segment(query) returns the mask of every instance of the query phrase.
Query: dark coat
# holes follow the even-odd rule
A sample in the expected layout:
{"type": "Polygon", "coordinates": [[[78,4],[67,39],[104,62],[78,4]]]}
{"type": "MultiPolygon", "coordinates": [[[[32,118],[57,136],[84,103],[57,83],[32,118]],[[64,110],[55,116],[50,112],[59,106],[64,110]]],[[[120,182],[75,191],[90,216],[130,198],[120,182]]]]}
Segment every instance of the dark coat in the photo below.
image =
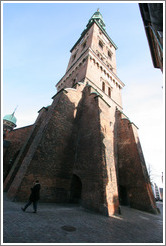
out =
{"type": "Polygon", "coordinates": [[[31,187],[31,194],[29,198],[30,201],[38,201],[40,198],[40,191],[41,187],[39,183],[38,183],[34,185],[32,189],[31,187]]]}

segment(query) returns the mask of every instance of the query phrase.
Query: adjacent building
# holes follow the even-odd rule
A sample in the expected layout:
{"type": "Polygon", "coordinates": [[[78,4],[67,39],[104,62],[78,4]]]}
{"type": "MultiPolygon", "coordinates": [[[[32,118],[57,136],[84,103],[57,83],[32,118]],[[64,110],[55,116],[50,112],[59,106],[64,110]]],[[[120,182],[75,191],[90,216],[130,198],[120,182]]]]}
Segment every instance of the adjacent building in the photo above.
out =
{"type": "Polygon", "coordinates": [[[156,68],[160,68],[162,72],[163,70],[163,3],[139,3],[140,10],[143,22],[145,28],[145,32],[147,37],[151,55],[154,67],[156,68]]]}

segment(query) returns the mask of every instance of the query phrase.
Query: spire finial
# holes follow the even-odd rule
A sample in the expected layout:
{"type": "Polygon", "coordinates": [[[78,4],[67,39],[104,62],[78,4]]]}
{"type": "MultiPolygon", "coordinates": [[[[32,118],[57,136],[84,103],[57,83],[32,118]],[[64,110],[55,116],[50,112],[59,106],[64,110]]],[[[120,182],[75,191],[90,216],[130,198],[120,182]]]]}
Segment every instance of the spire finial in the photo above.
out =
{"type": "Polygon", "coordinates": [[[17,105],[12,114],[13,116],[15,112],[18,106],[19,105],[17,105]]]}

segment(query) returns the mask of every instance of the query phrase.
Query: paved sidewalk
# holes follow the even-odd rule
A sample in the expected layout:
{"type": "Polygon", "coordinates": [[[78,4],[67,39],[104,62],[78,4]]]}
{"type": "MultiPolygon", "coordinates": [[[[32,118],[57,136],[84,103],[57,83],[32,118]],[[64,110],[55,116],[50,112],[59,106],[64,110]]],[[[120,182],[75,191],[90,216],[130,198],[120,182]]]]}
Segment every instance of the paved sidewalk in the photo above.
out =
{"type": "Polygon", "coordinates": [[[68,205],[48,204],[39,203],[38,213],[36,214],[32,213],[33,209],[30,206],[25,213],[21,209],[24,203],[12,202],[4,196],[4,209],[3,239],[3,243],[72,243],[147,243],[163,243],[163,234],[162,207],[162,203],[157,203],[161,211],[161,214],[155,215],[122,206],[122,215],[118,216],[108,217],[95,213],[89,211],[79,206],[68,205]]]}

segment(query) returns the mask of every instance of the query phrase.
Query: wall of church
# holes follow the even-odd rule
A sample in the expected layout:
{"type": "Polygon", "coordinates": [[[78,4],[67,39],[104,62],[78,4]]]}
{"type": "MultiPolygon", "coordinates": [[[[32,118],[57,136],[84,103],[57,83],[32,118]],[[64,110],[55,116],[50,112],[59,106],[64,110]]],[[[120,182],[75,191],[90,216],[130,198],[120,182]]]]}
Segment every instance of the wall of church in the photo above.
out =
{"type": "Polygon", "coordinates": [[[76,117],[74,125],[75,145],[75,158],[73,170],[73,174],[77,176],[80,180],[82,185],[81,203],[84,207],[98,211],[103,211],[105,202],[105,195],[103,185],[103,165],[102,150],[101,148],[102,144],[100,128],[100,115],[99,111],[98,102],[95,98],[96,94],[90,94],[90,87],[85,87],[82,97],[78,105],[76,117]]]}
{"type": "Polygon", "coordinates": [[[40,123],[34,135],[28,145],[23,151],[24,155],[21,159],[18,170],[8,190],[8,196],[15,200],[22,201],[27,200],[30,192],[30,188],[35,179],[39,179],[42,186],[41,195],[41,202],[72,202],[78,199],[84,207],[100,212],[106,215],[110,215],[118,212],[119,206],[119,196],[122,203],[128,202],[131,207],[148,211],[155,212],[156,207],[150,184],[146,175],[146,170],[137,134],[135,130],[127,118],[123,119],[120,111],[115,111],[116,107],[110,107],[103,98],[97,95],[91,86],[85,86],[85,83],[76,84],[76,88],[69,88],[62,91],[54,96],[52,105],[46,110],[41,110],[38,118],[35,124],[40,123]]]}
{"type": "MultiPolygon", "coordinates": [[[[22,147],[19,152],[18,156],[14,162],[11,169],[6,178],[4,182],[4,191],[8,191],[8,189],[12,187],[12,183],[14,180],[17,174],[17,173],[21,166],[24,159],[28,160],[27,155],[36,135],[40,127],[42,121],[46,118],[47,118],[47,112],[48,108],[44,108],[40,109],[39,114],[33,126],[32,124],[32,128],[29,135],[28,136],[25,140],[22,147]]],[[[15,183],[15,185],[13,185],[14,189],[11,193],[11,197],[13,197],[15,196],[15,192],[17,192],[18,187],[15,183]]],[[[19,178],[22,179],[26,171],[26,169],[21,173],[19,178]]]]}
{"type": "Polygon", "coordinates": [[[72,187],[73,177],[77,178],[81,185],[80,195],[81,203],[84,207],[95,210],[107,215],[111,214],[117,211],[118,204],[118,200],[115,164],[113,156],[113,129],[110,123],[110,110],[108,105],[94,94],[89,85],[84,88],[85,84],[78,84],[75,89],[67,89],[59,93],[54,97],[54,101],[47,111],[47,117],[43,117],[39,128],[23,161],[8,191],[8,196],[16,200],[27,200],[29,194],[29,190],[34,180],[39,179],[42,186],[41,195],[41,201],[48,202],[68,202],[73,201],[72,192],[75,192],[76,187],[72,187]]]}
{"type": "Polygon", "coordinates": [[[118,144],[118,179],[119,185],[120,203],[123,205],[129,205],[134,208],[150,212],[156,213],[157,210],[155,200],[152,191],[144,159],[137,132],[136,126],[133,125],[128,119],[123,117],[120,112],[117,111],[117,115],[116,120],[117,120],[118,144]]]}
{"type": "Polygon", "coordinates": [[[75,114],[75,109],[77,102],[79,99],[79,93],[77,94],[75,89],[71,89],[68,91],[62,91],[55,96],[52,105],[49,107],[47,115],[43,120],[36,134],[26,155],[26,158],[24,158],[12,184],[8,191],[8,196],[18,200],[26,200],[29,194],[29,190],[34,180],[39,179],[42,186],[41,197],[41,201],[54,202],[65,202],[69,200],[69,194],[73,163],[73,150],[71,136],[75,114]]]}
{"type": "Polygon", "coordinates": [[[102,98],[98,97],[99,101],[100,117],[100,123],[102,139],[103,156],[104,160],[105,168],[105,175],[103,180],[106,193],[106,202],[108,209],[108,214],[110,215],[116,213],[118,213],[119,204],[118,189],[117,177],[116,162],[117,162],[116,157],[116,153],[114,137],[115,133],[114,127],[115,125],[115,107],[108,105],[102,98]]]}

